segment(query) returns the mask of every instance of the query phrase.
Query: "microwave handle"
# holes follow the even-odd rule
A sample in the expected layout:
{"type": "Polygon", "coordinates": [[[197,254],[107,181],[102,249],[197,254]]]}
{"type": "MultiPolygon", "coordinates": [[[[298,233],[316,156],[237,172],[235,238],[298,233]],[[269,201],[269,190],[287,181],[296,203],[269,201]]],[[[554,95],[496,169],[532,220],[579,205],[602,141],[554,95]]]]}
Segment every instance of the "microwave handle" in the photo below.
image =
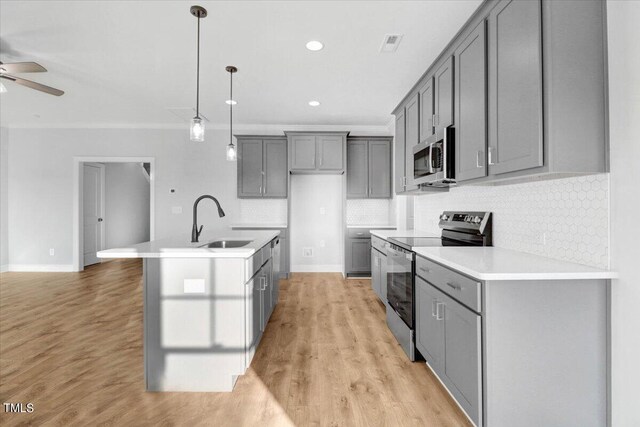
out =
{"type": "Polygon", "coordinates": [[[433,156],[432,158],[433,152],[433,143],[429,145],[428,165],[428,172],[429,174],[433,174],[434,173],[433,162],[433,156]]]}

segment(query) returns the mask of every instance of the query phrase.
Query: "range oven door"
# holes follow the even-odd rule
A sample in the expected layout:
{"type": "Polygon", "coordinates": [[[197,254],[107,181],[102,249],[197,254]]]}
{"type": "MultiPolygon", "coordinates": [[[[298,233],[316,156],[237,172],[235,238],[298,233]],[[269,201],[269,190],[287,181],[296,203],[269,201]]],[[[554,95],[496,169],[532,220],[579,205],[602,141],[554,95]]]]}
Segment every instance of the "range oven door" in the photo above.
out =
{"type": "Polygon", "coordinates": [[[390,306],[410,329],[414,329],[414,300],[413,269],[414,253],[388,243],[386,248],[387,258],[387,300],[390,306]]]}

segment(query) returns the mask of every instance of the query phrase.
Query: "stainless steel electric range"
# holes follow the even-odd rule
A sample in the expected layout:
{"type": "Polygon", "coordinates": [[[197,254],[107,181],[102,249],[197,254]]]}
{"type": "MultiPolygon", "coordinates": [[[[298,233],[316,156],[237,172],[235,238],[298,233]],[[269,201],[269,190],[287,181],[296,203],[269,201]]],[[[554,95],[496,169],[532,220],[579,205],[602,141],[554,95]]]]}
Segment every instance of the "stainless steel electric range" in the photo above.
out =
{"type": "Polygon", "coordinates": [[[409,357],[413,361],[423,359],[415,347],[415,305],[414,296],[415,254],[412,250],[417,247],[436,246],[492,246],[492,216],[490,212],[454,212],[446,211],[440,216],[439,227],[443,230],[440,237],[391,237],[387,239],[386,251],[387,257],[387,324],[409,357]]]}

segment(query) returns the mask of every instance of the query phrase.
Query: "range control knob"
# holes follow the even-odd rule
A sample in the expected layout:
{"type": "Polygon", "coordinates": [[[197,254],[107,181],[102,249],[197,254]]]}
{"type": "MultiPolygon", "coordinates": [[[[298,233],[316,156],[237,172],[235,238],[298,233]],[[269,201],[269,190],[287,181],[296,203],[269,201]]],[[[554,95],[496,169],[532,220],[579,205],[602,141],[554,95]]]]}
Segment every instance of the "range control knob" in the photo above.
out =
{"type": "Polygon", "coordinates": [[[478,216],[475,216],[473,219],[473,223],[476,224],[480,224],[482,220],[482,218],[478,216]]]}
{"type": "Polygon", "coordinates": [[[464,220],[465,222],[470,223],[472,222],[472,217],[468,215],[466,215],[464,220]]]}
{"type": "Polygon", "coordinates": [[[440,220],[445,221],[446,221],[450,218],[445,214],[443,214],[440,216],[440,220]]]}

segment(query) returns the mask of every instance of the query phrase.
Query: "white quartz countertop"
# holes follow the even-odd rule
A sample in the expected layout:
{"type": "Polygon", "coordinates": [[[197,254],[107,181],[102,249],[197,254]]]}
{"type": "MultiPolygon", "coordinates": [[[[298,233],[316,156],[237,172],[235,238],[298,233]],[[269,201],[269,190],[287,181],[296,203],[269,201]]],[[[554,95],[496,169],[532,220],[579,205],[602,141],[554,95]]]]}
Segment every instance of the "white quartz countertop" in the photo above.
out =
{"type": "Polygon", "coordinates": [[[377,229],[371,229],[371,234],[383,239],[387,239],[393,237],[434,237],[439,238],[442,237],[438,234],[417,230],[399,230],[377,229]]]}
{"type": "Polygon", "coordinates": [[[347,225],[348,230],[349,229],[394,229],[397,227],[393,225],[368,225],[364,224],[366,225],[347,225]]]}
{"type": "Polygon", "coordinates": [[[245,223],[241,224],[233,224],[229,227],[232,229],[253,229],[258,228],[263,229],[278,229],[287,228],[287,224],[268,224],[248,223],[245,223]]]}
{"type": "Polygon", "coordinates": [[[436,262],[479,280],[493,281],[506,280],[551,280],[612,279],[617,277],[617,273],[609,270],[601,269],[532,254],[495,247],[449,247],[419,247],[413,248],[416,254],[436,262]]]}
{"type": "Polygon", "coordinates": [[[176,237],[156,240],[126,247],[104,250],[97,253],[98,258],[248,258],[278,235],[281,233],[276,230],[216,230],[218,231],[203,232],[200,236],[198,243],[191,243],[190,233],[176,237]],[[248,245],[237,248],[207,248],[201,246],[217,240],[252,240],[248,245]]]}

